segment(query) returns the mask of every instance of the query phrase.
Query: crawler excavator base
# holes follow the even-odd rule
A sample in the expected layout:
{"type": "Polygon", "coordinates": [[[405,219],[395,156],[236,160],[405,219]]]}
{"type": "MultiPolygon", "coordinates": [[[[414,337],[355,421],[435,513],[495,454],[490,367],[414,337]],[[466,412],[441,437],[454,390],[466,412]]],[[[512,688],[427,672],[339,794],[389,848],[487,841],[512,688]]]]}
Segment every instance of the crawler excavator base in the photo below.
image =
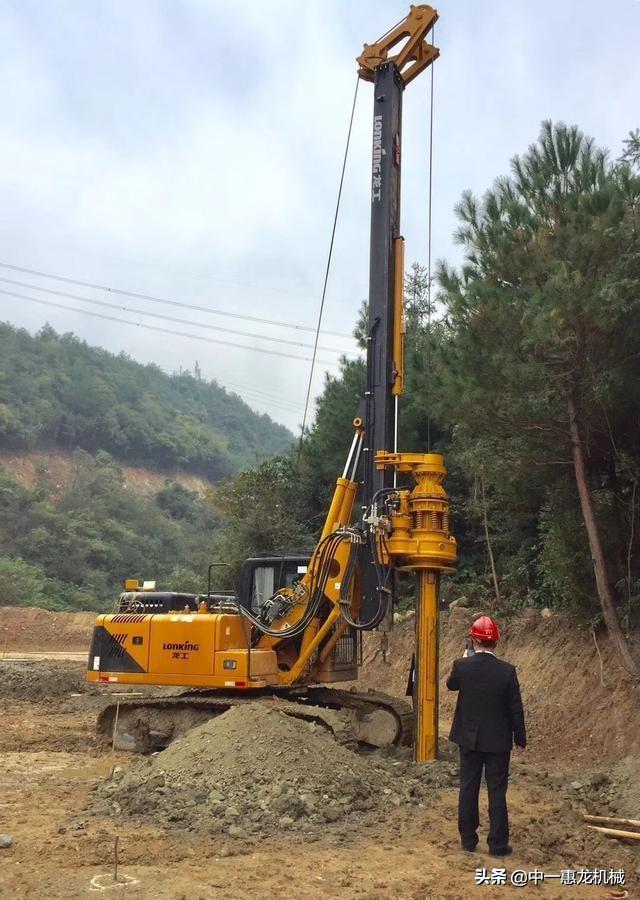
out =
{"type": "Polygon", "coordinates": [[[196,726],[239,705],[255,702],[271,704],[286,715],[312,722],[328,731],[338,743],[354,751],[359,746],[380,747],[411,744],[413,719],[410,705],[404,701],[378,692],[361,692],[323,687],[311,687],[269,694],[262,692],[224,693],[218,692],[187,692],[174,696],[124,699],[116,703],[110,703],[99,715],[97,725],[98,735],[119,750],[141,753],[148,753],[163,749],[196,726]]]}

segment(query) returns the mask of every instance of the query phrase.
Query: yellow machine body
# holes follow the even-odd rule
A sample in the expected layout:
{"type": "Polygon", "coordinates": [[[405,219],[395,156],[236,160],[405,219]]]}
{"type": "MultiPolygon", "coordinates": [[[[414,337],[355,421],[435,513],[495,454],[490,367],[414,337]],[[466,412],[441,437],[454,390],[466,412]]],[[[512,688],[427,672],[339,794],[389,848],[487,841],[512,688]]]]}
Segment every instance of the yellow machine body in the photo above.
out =
{"type": "Polygon", "coordinates": [[[125,613],[99,616],[95,627],[107,633],[110,639],[107,646],[117,645],[120,649],[121,667],[117,666],[117,648],[104,660],[97,654],[89,659],[88,680],[94,682],[173,685],[218,688],[259,688],[278,683],[277,653],[268,649],[250,649],[240,615],[195,613],[145,614],[125,613]],[[103,665],[108,659],[108,668],[105,672],[103,665]]]}
{"type": "MultiPolygon", "coordinates": [[[[314,618],[296,642],[264,634],[257,642],[252,642],[252,625],[242,614],[209,612],[205,603],[199,611],[173,611],[166,613],[120,612],[97,617],[89,658],[87,678],[90,682],[147,685],[169,685],[242,691],[277,686],[288,686],[311,681],[324,682],[353,680],[357,675],[356,661],[342,658],[338,650],[347,630],[346,622],[340,622],[341,579],[347,565],[350,547],[346,543],[338,547],[332,559],[329,579],[323,591],[330,608],[321,618],[314,618]]],[[[320,541],[349,524],[358,483],[339,477],[320,541]]],[[[286,630],[296,624],[306,612],[309,590],[318,562],[316,553],[312,558],[296,592],[285,588],[281,593],[290,595],[295,601],[287,614],[273,623],[274,630],[286,630]]]]}

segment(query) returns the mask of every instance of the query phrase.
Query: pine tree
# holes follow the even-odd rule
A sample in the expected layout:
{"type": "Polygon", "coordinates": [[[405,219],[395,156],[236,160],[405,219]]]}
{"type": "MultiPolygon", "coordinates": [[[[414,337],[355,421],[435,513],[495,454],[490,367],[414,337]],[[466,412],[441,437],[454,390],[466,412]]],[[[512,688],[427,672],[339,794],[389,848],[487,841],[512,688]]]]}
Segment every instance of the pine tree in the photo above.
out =
{"type": "Polygon", "coordinates": [[[623,535],[623,515],[618,515],[613,533],[603,534],[603,496],[621,497],[620,485],[639,460],[637,430],[628,426],[639,395],[640,300],[637,289],[640,278],[640,181],[627,163],[609,164],[606,154],[576,128],[544,122],[538,142],[512,161],[512,177],[500,179],[480,202],[466,193],[457,210],[462,225],[457,236],[466,253],[461,272],[441,264],[439,276],[449,329],[446,357],[440,369],[442,406],[455,406],[456,419],[508,468],[551,483],[567,470],[573,473],[593,566],[596,589],[604,620],[624,667],[638,672],[622,631],[614,588],[614,572],[620,557],[615,534],[623,535]]]}

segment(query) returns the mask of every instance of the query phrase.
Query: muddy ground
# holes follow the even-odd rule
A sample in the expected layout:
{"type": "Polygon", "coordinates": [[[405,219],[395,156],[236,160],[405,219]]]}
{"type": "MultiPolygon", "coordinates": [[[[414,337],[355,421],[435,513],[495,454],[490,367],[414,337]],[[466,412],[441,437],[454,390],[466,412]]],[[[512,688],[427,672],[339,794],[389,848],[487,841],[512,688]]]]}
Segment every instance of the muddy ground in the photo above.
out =
{"type": "MultiPolygon", "coordinates": [[[[19,662],[0,659],[0,833],[12,834],[13,846],[0,850],[0,897],[39,900],[86,898],[98,893],[123,897],[168,900],[208,898],[367,898],[371,900],[460,900],[467,897],[603,898],[604,887],[560,887],[557,880],[526,887],[475,885],[475,869],[503,866],[484,852],[465,854],[457,842],[455,768],[448,762],[424,796],[396,806],[391,797],[416,774],[408,761],[399,758],[403,775],[388,774],[390,795],[376,774],[373,806],[365,809],[350,808],[335,821],[280,823],[235,837],[225,830],[189,829],[190,817],[180,808],[174,822],[148,814],[119,814],[95,801],[112,781],[122,785],[141,761],[97,744],[94,721],[105,700],[101,693],[84,688],[82,664],[61,661],[19,662]],[[119,839],[120,874],[134,880],[122,887],[111,887],[115,836],[119,839]]],[[[567,868],[625,869],[630,898],[639,898],[640,848],[610,841],[584,829],[581,816],[586,811],[640,816],[637,692],[613,667],[606,641],[599,637],[603,672],[590,633],[578,633],[565,621],[524,618],[508,626],[502,654],[517,663],[530,716],[531,748],[515,755],[509,796],[514,854],[504,865],[508,872],[541,869],[552,876],[567,868]]],[[[387,649],[377,636],[365,645],[365,675],[372,686],[403,693],[411,631],[411,621],[396,630],[387,649]]],[[[461,610],[443,623],[443,670],[459,648],[468,614],[461,610]]],[[[443,691],[442,731],[451,714],[451,700],[443,691]]],[[[248,767],[244,775],[249,796],[253,775],[248,767]]],[[[486,802],[483,796],[481,833],[486,829],[486,802]]],[[[363,779],[361,758],[354,768],[363,779]]],[[[292,779],[299,763],[292,760],[292,779]]]]}

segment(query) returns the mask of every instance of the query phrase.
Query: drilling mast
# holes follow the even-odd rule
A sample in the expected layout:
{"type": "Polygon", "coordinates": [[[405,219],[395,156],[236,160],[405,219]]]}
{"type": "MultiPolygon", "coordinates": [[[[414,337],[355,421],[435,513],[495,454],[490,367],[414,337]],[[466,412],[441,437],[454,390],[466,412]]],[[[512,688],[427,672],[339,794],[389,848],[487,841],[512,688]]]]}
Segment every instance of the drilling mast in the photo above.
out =
{"type": "Polygon", "coordinates": [[[367,331],[367,371],[364,426],[365,430],[363,503],[374,561],[363,567],[363,617],[372,619],[376,610],[393,608],[392,587],[381,587],[375,564],[384,561],[400,569],[418,571],[414,692],[414,756],[416,760],[435,759],[437,752],[438,720],[438,588],[440,572],[451,571],[456,558],[456,544],[449,532],[448,500],[442,484],[446,473],[443,457],[437,454],[398,453],[398,399],[404,388],[404,314],[403,309],[404,243],[400,226],[402,109],[404,87],[437,59],[440,51],[425,39],[438,19],[437,11],[427,5],[411,6],[408,16],[373,45],[365,45],[359,60],[359,77],[374,84],[373,134],[371,196],[370,282],[367,331]],[[416,484],[412,491],[396,489],[398,474],[412,474],[416,484]]]}

